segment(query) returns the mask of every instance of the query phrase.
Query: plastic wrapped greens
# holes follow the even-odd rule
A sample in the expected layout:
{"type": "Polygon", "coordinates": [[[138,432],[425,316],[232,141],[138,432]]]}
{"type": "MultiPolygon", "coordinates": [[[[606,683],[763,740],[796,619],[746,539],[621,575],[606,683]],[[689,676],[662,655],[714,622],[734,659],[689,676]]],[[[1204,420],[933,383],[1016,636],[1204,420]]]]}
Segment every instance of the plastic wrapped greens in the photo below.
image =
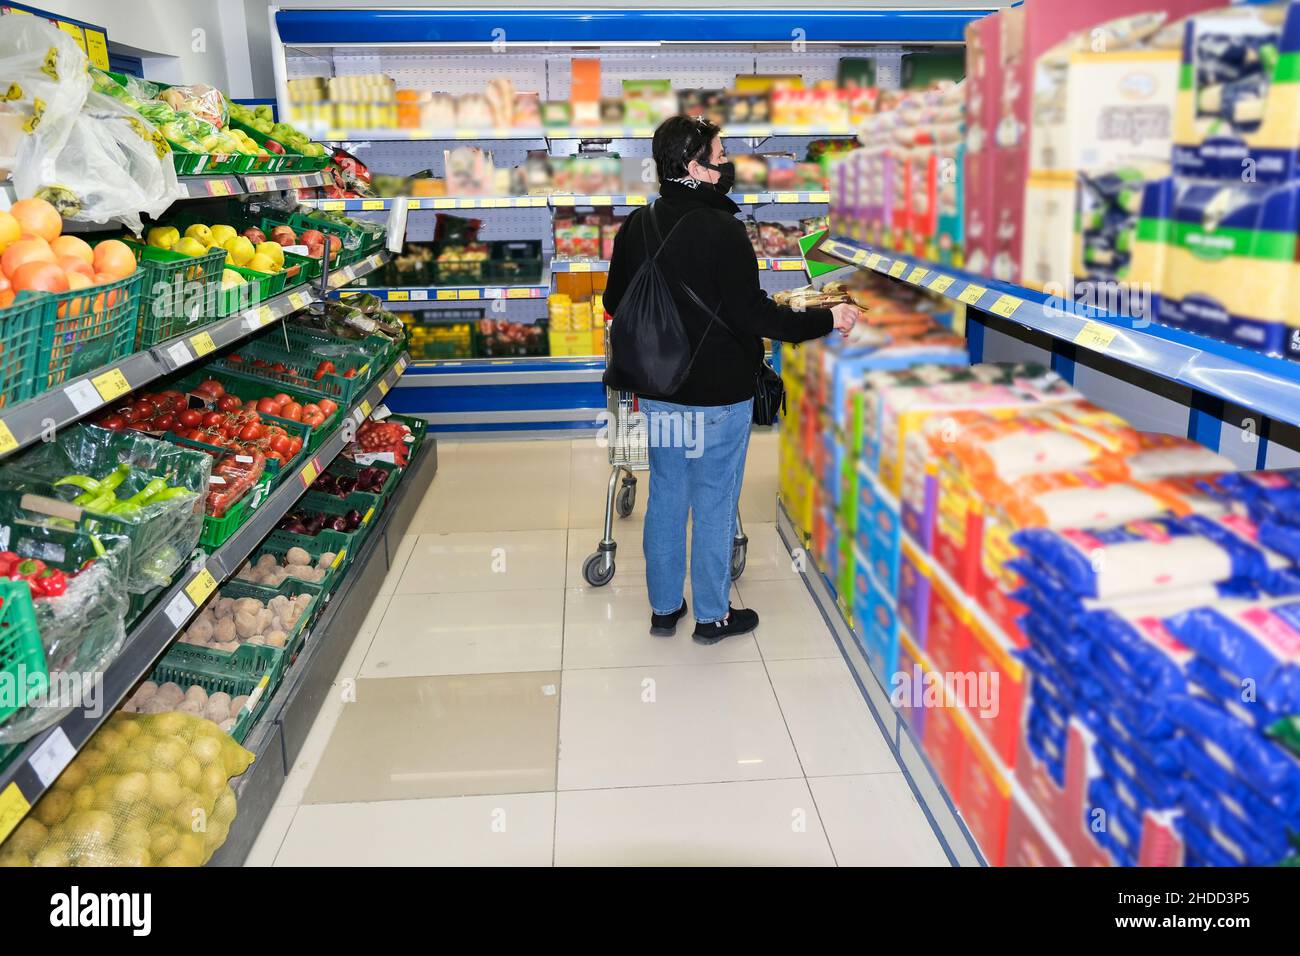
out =
{"type": "Polygon", "coordinates": [[[129,569],[125,587],[130,594],[145,594],[168,583],[193,552],[202,530],[203,504],[211,469],[211,458],[204,453],[130,432],[119,433],[89,426],[80,426],[61,432],[53,442],[35,446],[6,465],[0,473],[0,488],[55,498],[80,508],[75,525],[83,531],[124,535],[130,540],[129,569]]]}
{"type": "Polygon", "coordinates": [[[19,495],[0,493],[0,551],[15,555],[42,577],[31,586],[33,607],[50,677],[43,691],[0,724],[0,743],[14,743],[30,738],[79,706],[94,706],[97,688],[89,687],[87,677],[101,671],[117,655],[125,636],[123,621],[127,606],[125,583],[128,575],[129,539],[111,534],[94,535],[54,526],[60,520],[23,507],[19,495]]]}
{"type": "MultiPolygon", "coordinates": [[[[0,848],[0,866],[201,866],[224,843],[236,813],[236,801],[228,780],[243,773],[254,758],[210,721],[178,712],[154,715],[116,714],[94,735],[0,848]]],[[[172,683],[162,689],[181,691],[172,683]]]]}

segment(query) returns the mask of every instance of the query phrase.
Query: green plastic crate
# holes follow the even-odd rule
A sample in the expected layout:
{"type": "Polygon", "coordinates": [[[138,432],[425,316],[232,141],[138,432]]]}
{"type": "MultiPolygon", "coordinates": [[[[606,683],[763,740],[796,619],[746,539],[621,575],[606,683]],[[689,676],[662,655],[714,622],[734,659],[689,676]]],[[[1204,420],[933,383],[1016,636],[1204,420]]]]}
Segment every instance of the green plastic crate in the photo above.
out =
{"type": "Polygon", "coordinates": [[[222,270],[226,254],[221,249],[193,257],[123,239],[135,255],[143,275],[135,346],[136,350],[152,347],[167,339],[196,331],[217,319],[222,270]]]}
{"type": "Polygon", "coordinates": [[[229,265],[223,267],[239,274],[246,280],[243,285],[220,289],[217,313],[222,317],[227,316],[267,300],[271,297],[272,275],[229,265]]]}
{"type": "Polygon", "coordinates": [[[40,368],[39,357],[43,328],[54,321],[53,299],[44,293],[24,292],[19,293],[13,305],[6,309],[0,309],[0,327],[4,328],[0,340],[0,408],[32,398],[38,391],[38,379],[43,389],[44,380],[37,374],[40,368]]]}
{"type": "Polygon", "coordinates": [[[186,665],[170,659],[170,653],[156,667],[148,679],[158,684],[173,682],[184,688],[194,685],[202,686],[209,695],[224,692],[234,698],[247,695],[249,699],[241,709],[229,734],[237,742],[242,743],[255,723],[259,720],[268,705],[273,692],[271,685],[272,671],[270,666],[261,676],[250,676],[240,673],[231,673],[212,667],[210,663],[196,659],[186,665]]]}
{"type": "MultiPolygon", "coordinates": [[[[272,162],[268,163],[263,171],[268,172],[282,172],[302,169],[301,160],[306,158],[303,154],[293,151],[283,144],[276,141],[285,151],[282,155],[270,150],[267,151],[272,162]]],[[[263,133],[257,129],[231,117],[228,121],[229,127],[240,130],[245,133],[259,145],[265,149],[267,141],[273,138],[263,133]]]]}
{"type": "Polygon", "coordinates": [[[314,229],[327,235],[332,234],[338,236],[342,244],[341,253],[345,255],[344,264],[349,263],[362,257],[383,241],[380,233],[378,240],[368,232],[351,228],[343,224],[328,219],[311,217],[300,213],[293,213],[289,218],[289,224],[298,234],[307,229],[314,229]]]}
{"type": "Polygon", "coordinates": [[[312,281],[320,276],[322,271],[322,264],[320,260],[286,251],[284,255],[284,272],[286,276],[285,288],[292,288],[312,281]],[[292,276],[287,275],[295,265],[299,267],[297,274],[292,276]]]}
{"type": "Polygon", "coordinates": [[[174,143],[170,143],[175,171],[178,176],[198,175],[206,168],[209,158],[209,154],[192,152],[174,143]]]}
{"type": "Polygon", "coordinates": [[[264,695],[269,698],[277,688],[289,661],[284,649],[258,645],[242,644],[237,650],[229,652],[177,642],[171,645],[156,666],[155,674],[165,668],[173,672],[202,672],[213,678],[247,682],[265,683],[264,695]]]}
{"type": "MultiPolygon", "coordinates": [[[[192,392],[203,380],[211,378],[221,383],[228,393],[236,396],[244,402],[286,393],[303,405],[319,401],[319,396],[312,395],[294,386],[285,387],[279,382],[261,378],[254,374],[237,371],[229,367],[211,365],[176,380],[171,387],[184,392],[192,392]]],[[[310,438],[305,440],[307,449],[314,449],[339,423],[347,410],[341,406],[318,427],[302,426],[310,429],[310,438]]],[[[263,416],[280,425],[286,420],[271,416],[263,416]]],[[[243,354],[237,351],[231,354],[243,354]]]]}
{"type": "MultiPolygon", "coordinates": [[[[299,452],[290,459],[282,463],[270,458],[266,460],[264,473],[270,476],[272,488],[278,487],[287,475],[291,474],[304,463],[311,447],[313,428],[302,423],[267,415],[261,415],[262,422],[277,425],[284,428],[290,436],[300,438],[303,444],[299,452]]],[[[213,445],[195,439],[183,438],[172,432],[167,432],[164,439],[179,446],[200,450],[213,455],[240,454],[235,449],[213,445]]],[[[230,515],[226,515],[221,521],[225,521],[230,515]]],[[[205,530],[209,519],[205,518],[205,530]]]]}
{"type": "Polygon", "coordinates": [[[422,444],[426,436],[429,423],[423,419],[404,415],[395,414],[388,416],[387,420],[396,421],[405,424],[411,431],[414,441],[410,444],[408,452],[408,459],[413,458],[415,453],[422,444]]]}
{"type": "Polygon", "coordinates": [[[276,475],[265,469],[262,475],[237,503],[227,509],[226,514],[220,517],[205,515],[199,542],[200,546],[211,549],[221,546],[240,528],[251,514],[260,506],[272,489],[276,475]]]}
{"type": "Polygon", "coordinates": [[[42,332],[37,364],[37,392],[50,389],[134,351],[143,277],[142,269],[124,279],[83,289],[53,294],[42,332]]]}
{"type": "Polygon", "coordinates": [[[399,482],[401,469],[397,465],[384,462],[377,462],[372,465],[361,465],[346,458],[339,457],[326,468],[327,474],[354,476],[366,468],[373,467],[388,472],[388,476],[378,495],[382,503],[386,503],[399,482]]]}
{"type": "Polygon", "coordinates": [[[251,376],[283,385],[297,392],[317,398],[328,398],[343,406],[350,406],[355,398],[365,389],[369,380],[371,364],[367,357],[361,354],[333,359],[338,372],[315,379],[315,370],[321,359],[310,353],[305,355],[270,344],[270,336],[241,344],[237,353],[243,358],[242,367],[234,367],[227,357],[213,364],[227,372],[251,376]],[[274,373],[265,367],[253,369],[251,362],[259,359],[270,363],[283,365],[288,371],[274,373]],[[355,373],[353,378],[344,377],[349,370],[355,373]]]}
{"type": "MultiPolygon", "coordinates": [[[[348,339],[333,335],[324,330],[290,321],[282,327],[291,351],[301,350],[313,353],[322,349],[328,351],[340,346],[352,347],[362,353],[371,367],[367,373],[367,378],[372,379],[390,366],[400,352],[404,342],[391,340],[381,335],[371,335],[361,339],[348,339]]],[[[278,331],[271,334],[278,343],[284,341],[278,331]]]]}
{"type": "MultiPolygon", "coordinates": [[[[326,537],[325,532],[315,538],[304,536],[289,535],[293,540],[276,539],[280,535],[288,535],[287,532],[277,531],[272,533],[250,557],[247,563],[255,565],[262,556],[269,554],[275,558],[279,564],[284,564],[286,554],[291,548],[300,547],[311,556],[313,565],[322,554],[331,550],[322,539],[326,537]],[[309,543],[300,543],[296,538],[309,543]]],[[[305,582],[320,587],[325,594],[332,593],[343,572],[347,562],[347,549],[344,545],[339,551],[335,552],[335,560],[327,570],[325,576],[318,582],[305,582]]]]}
{"type": "Polygon", "coordinates": [[[38,697],[48,690],[48,672],[45,652],[38,629],[30,591],[26,582],[0,579],[0,674],[4,675],[5,683],[14,689],[13,695],[0,696],[0,722],[26,706],[29,697],[38,697]]]}
{"type": "Polygon", "coordinates": [[[337,550],[337,546],[346,548],[350,556],[355,554],[357,549],[374,523],[374,515],[378,513],[378,509],[366,519],[366,511],[374,505],[354,499],[350,496],[344,499],[307,492],[290,511],[316,511],[331,516],[340,516],[355,507],[363,512],[363,523],[355,532],[342,532],[324,528],[317,536],[303,535],[285,531],[280,528],[276,529],[277,534],[282,533],[291,538],[295,544],[304,541],[312,541],[326,534],[330,534],[328,550],[337,550]]]}

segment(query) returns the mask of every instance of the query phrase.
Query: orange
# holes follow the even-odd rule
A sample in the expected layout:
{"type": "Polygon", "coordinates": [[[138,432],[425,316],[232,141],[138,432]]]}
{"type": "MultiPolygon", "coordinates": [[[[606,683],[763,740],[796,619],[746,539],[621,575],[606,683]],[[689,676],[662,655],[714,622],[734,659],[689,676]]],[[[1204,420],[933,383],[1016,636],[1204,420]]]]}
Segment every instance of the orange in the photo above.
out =
{"type": "Polygon", "coordinates": [[[94,273],[92,266],[78,256],[61,255],[56,258],[57,263],[69,276],[73,274],[80,274],[93,283],[94,273]]]}
{"type": "Polygon", "coordinates": [[[62,268],[57,263],[38,261],[28,261],[16,269],[11,278],[12,286],[15,292],[27,290],[35,290],[58,293],[68,291],[68,281],[62,268]]]}
{"type": "Polygon", "coordinates": [[[10,208],[10,213],[19,223],[23,231],[38,235],[50,243],[61,234],[63,221],[57,210],[47,201],[37,198],[17,200],[10,208]]]}
{"type": "Polygon", "coordinates": [[[13,304],[15,298],[15,294],[12,290],[6,289],[4,290],[0,290],[0,309],[4,309],[7,308],[13,304]]]}
{"type": "Polygon", "coordinates": [[[3,252],[8,245],[19,239],[22,231],[21,223],[9,212],[0,211],[0,252],[3,252]]]}
{"type": "Polygon", "coordinates": [[[14,272],[22,265],[30,261],[43,261],[54,263],[55,257],[44,239],[32,238],[30,239],[21,239],[9,245],[0,257],[0,270],[12,279],[14,272]]]}
{"type": "Polygon", "coordinates": [[[136,268],[136,259],[130,248],[118,240],[111,239],[100,243],[93,249],[93,263],[96,274],[103,273],[110,277],[104,281],[114,281],[132,275],[136,268]]]}
{"type": "Polygon", "coordinates": [[[64,235],[56,238],[49,244],[56,257],[74,256],[83,260],[88,265],[93,263],[93,250],[83,239],[72,235],[64,235]]]}

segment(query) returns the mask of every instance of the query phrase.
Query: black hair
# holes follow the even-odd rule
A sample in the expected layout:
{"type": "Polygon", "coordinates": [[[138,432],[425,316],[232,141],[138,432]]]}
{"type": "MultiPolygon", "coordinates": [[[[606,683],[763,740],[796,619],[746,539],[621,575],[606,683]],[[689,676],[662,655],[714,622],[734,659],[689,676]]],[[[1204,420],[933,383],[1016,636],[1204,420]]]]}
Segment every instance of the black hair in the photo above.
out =
{"type": "Polygon", "coordinates": [[[691,161],[708,161],[713,140],[720,134],[721,128],[705,119],[678,115],[663,121],[655,131],[652,146],[652,152],[660,183],[689,176],[687,167],[691,161]]]}

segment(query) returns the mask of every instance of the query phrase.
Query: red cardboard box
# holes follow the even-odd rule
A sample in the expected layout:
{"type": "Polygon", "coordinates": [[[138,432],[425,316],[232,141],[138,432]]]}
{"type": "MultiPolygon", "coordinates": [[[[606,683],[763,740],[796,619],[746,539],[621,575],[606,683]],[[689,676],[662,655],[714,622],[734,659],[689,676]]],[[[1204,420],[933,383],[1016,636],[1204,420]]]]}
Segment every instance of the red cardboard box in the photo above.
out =
{"type": "Polygon", "coordinates": [[[970,637],[969,668],[976,676],[978,682],[987,673],[987,688],[992,694],[989,716],[983,716],[975,702],[964,702],[971,725],[982,735],[1002,763],[1011,768],[1015,763],[1024,695],[1025,672],[1023,663],[1012,652],[1017,649],[1005,642],[1007,636],[992,633],[981,624],[979,618],[972,615],[968,627],[970,637]]]}
{"type": "Polygon", "coordinates": [[[950,456],[940,460],[937,473],[938,491],[935,513],[933,541],[931,551],[936,563],[946,571],[959,588],[972,596],[977,592],[979,563],[983,531],[982,502],[972,491],[971,487],[958,463],[950,456]]]}
{"type": "Polygon", "coordinates": [[[1027,800],[1013,792],[1013,796],[1008,824],[1004,865],[1011,867],[1037,867],[1068,866],[1072,863],[1056,835],[1044,830],[1045,824],[1040,824],[1041,815],[1027,804],[1027,800]]]}
{"type": "Polygon", "coordinates": [[[952,594],[939,579],[933,580],[925,651],[935,669],[942,673],[963,672],[969,669],[970,641],[967,614],[961,596],[952,594]]]}
{"type": "Polygon", "coordinates": [[[932,707],[927,709],[923,722],[922,745],[923,749],[953,803],[960,807],[960,790],[967,747],[958,723],[958,711],[952,707],[932,707]]]}
{"type": "Polygon", "coordinates": [[[1010,773],[990,752],[978,734],[964,718],[958,719],[958,727],[964,738],[967,751],[961,767],[961,780],[956,803],[987,861],[994,866],[1003,866],[1011,804],[1012,785],[1010,773]]]}

